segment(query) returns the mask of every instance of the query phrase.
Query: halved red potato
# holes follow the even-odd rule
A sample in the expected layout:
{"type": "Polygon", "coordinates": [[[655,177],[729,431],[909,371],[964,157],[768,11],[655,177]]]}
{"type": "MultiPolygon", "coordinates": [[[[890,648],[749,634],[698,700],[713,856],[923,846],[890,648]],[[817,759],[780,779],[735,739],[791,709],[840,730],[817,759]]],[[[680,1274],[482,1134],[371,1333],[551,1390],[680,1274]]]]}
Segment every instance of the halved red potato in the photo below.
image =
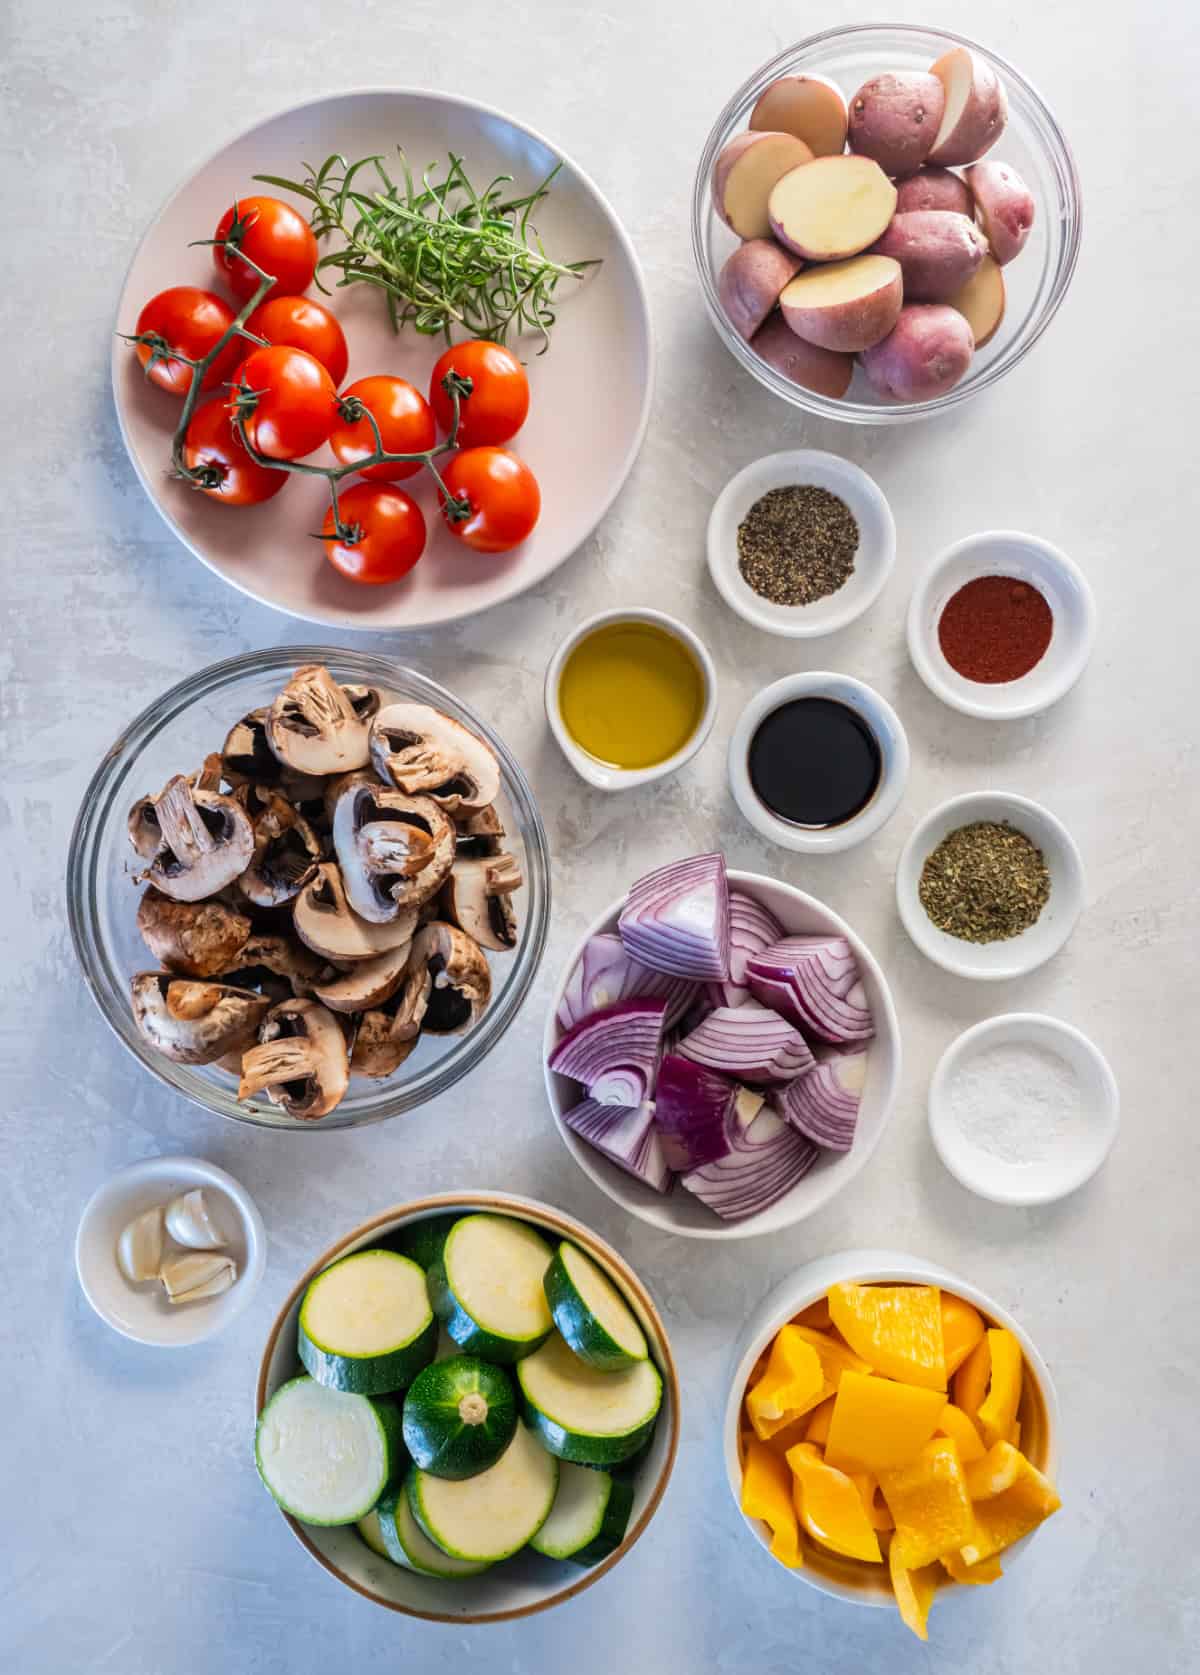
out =
{"type": "Polygon", "coordinates": [[[839,399],[845,395],[853,376],[855,360],[851,355],[830,351],[806,342],[792,331],[780,312],[770,316],[751,341],[751,348],[764,362],[794,383],[830,398],[839,399]]]}
{"type": "Polygon", "coordinates": [[[881,238],[872,247],[875,254],[895,259],[902,269],[905,300],[939,302],[948,301],[978,269],[987,253],[987,242],[974,221],[959,213],[942,211],[917,211],[896,214],[881,238]]]}
{"type": "Polygon", "coordinates": [[[748,126],[752,130],[770,130],[790,133],[807,144],[815,157],[841,154],[845,147],[848,119],[846,100],[840,88],[834,83],[816,74],[779,77],[765,89],[752,110],[748,126]]]}
{"type": "Polygon", "coordinates": [[[817,261],[839,260],[859,253],[881,236],[895,211],[896,189],[874,160],[853,154],[818,158],[781,176],[771,191],[768,202],[770,228],[779,241],[803,257],[817,261]]]}
{"type": "Polygon", "coordinates": [[[963,214],[970,218],[974,217],[974,201],[970,190],[963,179],[946,168],[927,165],[897,181],[897,214],[921,211],[941,211],[963,214]]]}
{"type": "Polygon", "coordinates": [[[737,235],[743,239],[766,238],[770,231],[767,205],[770,192],[782,175],[812,160],[812,153],[804,142],[790,134],[779,132],[751,132],[738,135],[726,144],[715,161],[712,179],[713,200],[718,214],[737,235]]]}
{"type": "Polygon", "coordinates": [[[781,291],[803,266],[802,260],[793,253],[785,250],[771,238],[747,240],[734,250],[721,269],[718,279],[718,293],[726,316],[739,335],[749,341],[777,305],[781,291]]]}
{"type": "Polygon", "coordinates": [[[852,152],[875,159],[886,173],[893,176],[912,172],[923,163],[935,143],[946,99],[941,82],[931,72],[884,72],[863,83],[849,102],[848,140],[852,152]]]}
{"type": "Polygon", "coordinates": [[[888,399],[909,402],[929,400],[948,392],[959,382],[969,366],[974,350],[973,332],[964,316],[946,304],[906,304],[889,336],[861,354],[860,362],[874,391],[888,399]]]}
{"type": "Polygon", "coordinates": [[[972,331],[977,351],[991,340],[1002,321],[1006,304],[1005,284],[1000,266],[990,253],[976,272],[960,291],[948,300],[948,305],[963,315],[972,331]]]}
{"type": "Polygon", "coordinates": [[[1012,167],[999,161],[985,160],[966,170],[966,178],[974,197],[977,214],[995,260],[1002,266],[1016,257],[1023,247],[1034,222],[1035,200],[1030,190],[1012,167]]]}
{"type": "Polygon", "coordinates": [[[979,159],[1003,133],[1007,120],[1007,96],[1003,85],[994,70],[966,47],[955,47],[931,65],[931,73],[941,82],[944,92],[944,108],[940,125],[928,161],[940,165],[967,164],[979,159]]]}
{"type": "Polygon", "coordinates": [[[897,322],[905,296],[900,264],[884,256],[862,255],[840,262],[812,267],[792,280],[780,295],[780,310],[789,328],[804,340],[821,348],[848,353],[863,351],[886,336],[897,322]]]}

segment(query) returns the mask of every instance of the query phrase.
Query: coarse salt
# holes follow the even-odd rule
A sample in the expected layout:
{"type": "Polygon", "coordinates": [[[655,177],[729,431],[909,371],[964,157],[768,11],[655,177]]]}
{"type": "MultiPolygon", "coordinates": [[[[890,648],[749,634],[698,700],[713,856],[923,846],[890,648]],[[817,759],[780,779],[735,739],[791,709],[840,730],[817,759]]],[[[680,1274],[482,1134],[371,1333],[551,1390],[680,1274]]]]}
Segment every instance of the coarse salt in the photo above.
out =
{"type": "Polygon", "coordinates": [[[1065,1146],[1068,1150],[1083,1138],[1088,1122],[1080,1083],[1074,1068],[1058,1053],[1041,1046],[1013,1043],[994,1046],[976,1054],[958,1069],[947,1088],[950,1113],[963,1138],[1008,1165],[1037,1164],[1065,1146]]]}

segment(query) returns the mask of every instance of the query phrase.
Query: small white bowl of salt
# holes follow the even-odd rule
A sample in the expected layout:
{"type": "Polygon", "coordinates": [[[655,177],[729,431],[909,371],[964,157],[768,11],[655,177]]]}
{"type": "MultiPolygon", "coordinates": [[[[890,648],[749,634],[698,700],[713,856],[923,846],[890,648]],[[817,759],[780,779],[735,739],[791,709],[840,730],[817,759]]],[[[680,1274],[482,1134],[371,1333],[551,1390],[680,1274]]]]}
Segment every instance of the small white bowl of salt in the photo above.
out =
{"type": "Polygon", "coordinates": [[[929,1129],[942,1162],[964,1187],[993,1202],[1015,1206],[1046,1204],[1074,1192],[1096,1173],[1112,1149],[1119,1123],[1119,1093],[1111,1068],[1094,1044],[1076,1028],[1045,1015],[1017,1012],[991,1018],[963,1032],[944,1053],[931,1082],[928,1106],[929,1129]]]}

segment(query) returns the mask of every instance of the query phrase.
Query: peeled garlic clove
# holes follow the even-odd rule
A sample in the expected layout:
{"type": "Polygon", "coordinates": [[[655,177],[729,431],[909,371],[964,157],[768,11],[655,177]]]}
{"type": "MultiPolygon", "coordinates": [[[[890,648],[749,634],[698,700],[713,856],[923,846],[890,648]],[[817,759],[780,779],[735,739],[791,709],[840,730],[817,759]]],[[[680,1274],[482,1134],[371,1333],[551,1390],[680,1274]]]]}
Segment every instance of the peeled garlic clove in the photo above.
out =
{"type": "Polygon", "coordinates": [[[118,1264],[125,1277],[132,1283],[140,1283],[159,1278],[162,1263],[164,1239],[164,1214],[161,1206],[156,1206],[139,1215],[123,1229],[118,1242],[117,1252],[118,1264]]]}
{"type": "Polygon", "coordinates": [[[169,1258],[162,1266],[160,1276],[169,1299],[174,1304],[194,1301],[215,1296],[229,1289],[237,1278],[236,1264],[227,1256],[204,1252],[189,1252],[169,1258]]]}
{"type": "Polygon", "coordinates": [[[166,1207],[165,1222],[167,1232],[175,1242],[190,1249],[209,1250],[222,1248],[226,1241],[213,1220],[208,1201],[202,1188],[196,1188],[175,1197],[166,1207]]]}

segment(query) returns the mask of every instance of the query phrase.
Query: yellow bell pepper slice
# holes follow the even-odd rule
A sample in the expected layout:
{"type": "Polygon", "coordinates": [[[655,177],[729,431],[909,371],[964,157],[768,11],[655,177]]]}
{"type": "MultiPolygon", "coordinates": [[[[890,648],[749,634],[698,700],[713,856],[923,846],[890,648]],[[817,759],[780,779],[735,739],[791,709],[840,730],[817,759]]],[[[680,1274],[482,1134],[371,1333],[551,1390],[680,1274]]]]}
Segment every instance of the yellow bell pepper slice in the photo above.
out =
{"type": "Polygon", "coordinates": [[[1004,1329],[990,1328],[986,1334],[990,1352],[990,1378],[987,1396],[978,1409],[977,1418],[985,1442],[990,1446],[998,1441],[1007,1439],[1015,1422],[1022,1392],[1023,1355],[1019,1342],[1012,1333],[1004,1329]]]}
{"type": "Polygon", "coordinates": [[[973,1502],[991,1499],[1012,1487],[1022,1474],[1024,1458],[1015,1447],[1003,1440],[996,1443],[979,1459],[966,1466],[965,1472],[968,1492],[973,1502]]]}
{"type": "Polygon", "coordinates": [[[880,1486],[896,1526],[892,1544],[899,1564],[910,1570],[922,1568],[950,1552],[961,1550],[975,1535],[975,1519],[963,1469],[953,1438],[935,1437],[923,1447],[916,1460],[904,1467],[879,1473],[880,1486]]]}
{"type": "Polygon", "coordinates": [[[896,1544],[894,1539],[888,1555],[891,1582],[902,1620],[921,1641],[928,1640],[927,1623],[930,1608],[942,1574],[940,1566],[932,1565],[911,1571],[902,1564],[896,1552],[896,1544]]]}
{"type": "Polygon", "coordinates": [[[795,1316],[793,1320],[794,1324],[821,1331],[827,1331],[831,1324],[831,1319],[827,1299],[822,1297],[795,1316]]]}
{"type": "Polygon", "coordinates": [[[960,1459],[965,1467],[976,1460],[982,1460],[986,1452],[978,1431],[972,1420],[963,1410],[952,1403],[947,1403],[939,1419],[937,1434],[945,1435],[953,1438],[957,1445],[960,1459]]]}
{"type": "Polygon", "coordinates": [[[882,1555],[859,1489],[854,1479],[822,1462],[814,1445],[803,1443],[788,1451],[787,1462],[794,1475],[794,1504],[803,1528],[814,1540],[835,1553],[868,1562],[882,1563],[882,1555]]]}
{"type": "Polygon", "coordinates": [[[985,1334],[985,1322],[978,1310],[954,1294],[942,1291],[941,1296],[942,1330],[947,1377],[954,1374],[985,1334]]]}
{"type": "Polygon", "coordinates": [[[771,1530],[770,1553],[782,1563],[792,1568],[803,1567],[803,1556],[800,1548],[798,1524],[792,1497],[792,1478],[786,1462],[755,1437],[748,1443],[743,1470],[741,1508],[745,1516],[762,1520],[771,1530]]]}
{"type": "Polygon", "coordinates": [[[1002,1578],[1002,1568],[998,1557],[993,1556],[974,1565],[967,1565],[958,1554],[948,1554],[939,1561],[954,1581],[972,1585],[990,1584],[1002,1578]]]}
{"type": "Polygon", "coordinates": [[[835,1398],[831,1396],[819,1404],[810,1414],[803,1439],[823,1448],[827,1444],[835,1398]]]}
{"type": "Polygon", "coordinates": [[[914,1459],[933,1434],[945,1406],[945,1394],[849,1370],[842,1377],[834,1403],[826,1446],[826,1458],[831,1465],[843,1470],[866,1470],[878,1475],[881,1470],[901,1467],[914,1459]]]}
{"type": "Polygon", "coordinates": [[[860,1285],[849,1283],[832,1286],[827,1296],[833,1322],[853,1351],[881,1375],[924,1388],[945,1391],[947,1383],[939,1288],[928,1286],[860,1285]]]}
{"type": "Polygon", "coordinates": [[[1021,1463],[1018,1477],[1012,1485],[990,1498],[974,1504],[974,1529],[971,1536],[960,1548],[960,1556],[967,1565],[976,1565],[989,1559],[1030,1532],[1061,1507],[1061,1502],[1052,1484],[1023,1456],[1018,1456],[1021,1463]]]}
{"type": "Polygon", "coordinates": [[[818,1404],[825,1393],[825,1381],[820,1359],[815,1349],[800,1336],[800,1329],[786,1324],[776,1334],[763,1376],[748,1390],[745,1400],[746,1413],[757,1436],[764,1441],[818,1404]]]}
{"type": "Polygon", "coordinates": [[[820,1359],[824,1376],[829,1386],[827,1394],[831,1395],[835,1392],[841,1377],[847,1370],[866,1374],[871,1372],[871,1366],[843,1342],[829,1332],[798,1324],[794,1329],[815,1351],[820,1359]]]}
{"type": "Polygon", "coordinates": [[[955,1404],[973,1420],[977,1420],[978,1411],[986,1396],[991,1372],[991,1348],[986,1332],[963,1362],[953,1379],[953,1399],[955,1404]]]}

